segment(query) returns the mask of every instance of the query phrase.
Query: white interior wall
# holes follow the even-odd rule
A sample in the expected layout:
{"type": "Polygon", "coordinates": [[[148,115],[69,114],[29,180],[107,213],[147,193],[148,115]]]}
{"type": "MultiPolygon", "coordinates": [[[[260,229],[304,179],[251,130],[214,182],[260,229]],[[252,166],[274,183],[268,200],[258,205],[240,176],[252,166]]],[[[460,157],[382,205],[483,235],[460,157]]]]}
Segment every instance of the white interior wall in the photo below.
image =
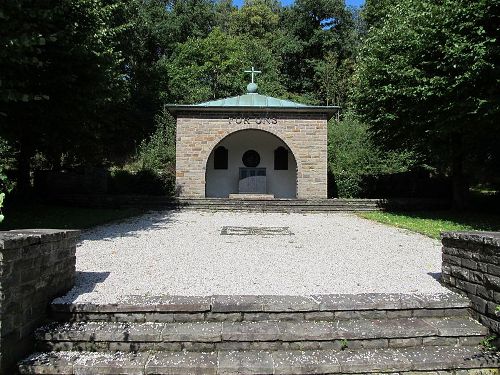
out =
{"type": "Polygon", "coordinates": [[[277,137],[264,131],[254,130],[243,130],[230,135],[221,141],[215,148],[222,146],[228,149],[228,170],[214,170],[213,149],[208,161],[206,168],[206,197],[226,198],[231,194],[238,193],[239,167],[245,167],[242,161],[242,157],[245,152],[252,149],[259,153],[261,161],[257,168],[266,168],[267,176],[267,194],[273,194],[277,198],[296,198],[296,163],[293,155],[284,142],[277,137]],[[280,146],[282,146],[289,150],[288,155],[288,170],[274,170],[274,150],[280,146]]]}

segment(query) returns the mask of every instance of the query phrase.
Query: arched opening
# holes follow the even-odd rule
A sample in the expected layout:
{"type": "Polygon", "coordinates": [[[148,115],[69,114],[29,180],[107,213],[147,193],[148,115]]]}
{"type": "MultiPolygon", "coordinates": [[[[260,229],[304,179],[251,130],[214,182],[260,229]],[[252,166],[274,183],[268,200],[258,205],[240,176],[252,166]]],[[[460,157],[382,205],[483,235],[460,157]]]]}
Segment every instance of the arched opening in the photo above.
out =
{"type": "Polygon", "coordinates": [[[274,195],[275,198],[290,199],[297,198],[297,164],[294,154],[282,139],[266,131],[254,129],[247,129],[238,131],[227,136],[214,147],[206,163],[206,183],[205,194],[207,198],[226,198],[233,194],[265,194],[274,195]],[[227,169],[215,169],[215,161],[221,148],[225,149],[227,153],[227,169]],[[277,166],[277,155],[279,159],[277,166]]]}

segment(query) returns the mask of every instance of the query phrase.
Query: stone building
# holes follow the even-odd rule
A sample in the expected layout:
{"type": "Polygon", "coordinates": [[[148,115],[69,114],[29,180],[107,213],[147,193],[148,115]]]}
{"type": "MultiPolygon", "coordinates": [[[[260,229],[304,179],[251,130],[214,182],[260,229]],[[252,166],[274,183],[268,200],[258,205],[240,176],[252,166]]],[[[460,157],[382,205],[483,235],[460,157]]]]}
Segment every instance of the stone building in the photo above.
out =
{"type": "Polygon", "coordinates": [[[177,118],[176,141],[176,184],[181,198],[202,198],[257,197],[291,199],[320,199],[327,198],[327,121],[338,111],[339,107],[310,106],[258,94],[253,76],[255,72],[252,68],[252,82],[247,86],[248,94],[192,105],[168,105],[168,110],[177,118]]]}

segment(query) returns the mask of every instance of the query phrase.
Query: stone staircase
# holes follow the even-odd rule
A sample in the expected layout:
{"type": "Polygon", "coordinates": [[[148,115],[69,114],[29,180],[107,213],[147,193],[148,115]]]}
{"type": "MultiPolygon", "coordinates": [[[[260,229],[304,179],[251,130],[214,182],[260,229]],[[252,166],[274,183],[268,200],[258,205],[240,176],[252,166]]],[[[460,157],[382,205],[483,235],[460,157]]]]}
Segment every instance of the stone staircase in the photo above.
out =
{"type": "Polygon", "coordinates": [[[488,333],[487,329],[469,317],[467,300],[454,293],[438,295],[406,295],[390,294],[295,296],[133,297],[127,297],[114,304],[52,304],[52,322],[36,331],[37,352],[19,364],[20,374],[293,374],[355,374],[429,372],[433,374],[499,374],[500,356],[484,350],[478,345],[488,333]]]}
{"type": "Polygon", "coordinates": [[[292,200],[282,199],[215,199],[206,198],[204,199],[183,199],[179,200],[179,206],[184,209],[201,210],[265,212],[283,212],[287,213],[296,212],[346,212],[377,211],[382,210],[386,201],[375,199],[346,199],[304,200],[296,199],[292,200]]]}
{"type": "Polygon", "coordinates": [[[245,197],[248,199],[240,199],[236,196],[232,198],[209,198],[175,199],[161,196],[127,195],[85,194],[58,194],[45,197],[46,201],[59,204],[74,206],[108,208],[138,208],[152,210],[167,210],[178,209],[238,211],[273,212],[336,212],[377,211],[387,209],[409,211],[414,210],[437,209],[449,209],[449,202],[441,199],[427,198],[401,198],[379,199],[346,199],[342,198],[326,199],[271,199],[267,197],[260,199],[245,197]]]}

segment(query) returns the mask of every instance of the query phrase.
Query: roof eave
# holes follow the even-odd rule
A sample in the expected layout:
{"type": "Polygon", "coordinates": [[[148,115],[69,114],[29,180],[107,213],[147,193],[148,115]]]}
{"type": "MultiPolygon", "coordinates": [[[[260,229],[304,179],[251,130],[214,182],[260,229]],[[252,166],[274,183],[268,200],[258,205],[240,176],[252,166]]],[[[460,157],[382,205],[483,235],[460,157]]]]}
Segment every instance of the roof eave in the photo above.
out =
{"type": "Polygon", "coordinates": [[[340,107],[336,106],[314,106],[292,107],[280,107],[258,106],[210,106],[188,105],[166,105],[165,107],[172,115],[176,116],[177,113],[182,112],[248,112],[263,111],[275,113],[277,112],[290,113],[305,113],[326,114],[330,120],[336,113],[340,111],[340,107]]]}

